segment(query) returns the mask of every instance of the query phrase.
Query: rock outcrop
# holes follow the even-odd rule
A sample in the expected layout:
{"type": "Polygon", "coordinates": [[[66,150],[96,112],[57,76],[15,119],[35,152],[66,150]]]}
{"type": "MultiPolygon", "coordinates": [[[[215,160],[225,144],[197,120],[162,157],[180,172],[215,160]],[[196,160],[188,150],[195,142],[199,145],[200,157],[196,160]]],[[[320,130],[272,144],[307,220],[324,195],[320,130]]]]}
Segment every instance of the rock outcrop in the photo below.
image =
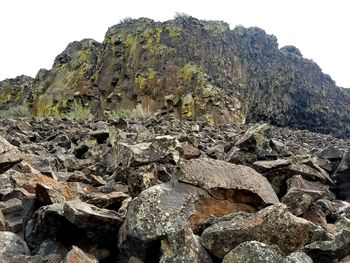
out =
{"type": "Polygon", "coordinates": [[[166,114],[173,114],[182,119],[205,119],[209,122],[219,124],[263,121],[282,126],[289,126],[321,132],[330,132],[342,136],[350,135],[350,91],[337,87],[332,79],[327,75],[312,61],[303,57],[299,50],[292,46],[279,48],[276,36],[269,35],[259,28],[246,28],[239,26],[231,30],[226,23],[218,21],[204,21],[181,15],[172,21],[158,22],[144,18],[127,20],[109,28],[102,43],[89,39],[70,43],[64,51],[56,57],[52,69],[39,71],[35,80],[24,76],[0,82],[0,110],[26,102],[36,116],[65,114],[77,103],[89,108],[95,116],[106,117],[124,109],[137,109],[137,114],[145,116],[156,111],[166,114]]]}

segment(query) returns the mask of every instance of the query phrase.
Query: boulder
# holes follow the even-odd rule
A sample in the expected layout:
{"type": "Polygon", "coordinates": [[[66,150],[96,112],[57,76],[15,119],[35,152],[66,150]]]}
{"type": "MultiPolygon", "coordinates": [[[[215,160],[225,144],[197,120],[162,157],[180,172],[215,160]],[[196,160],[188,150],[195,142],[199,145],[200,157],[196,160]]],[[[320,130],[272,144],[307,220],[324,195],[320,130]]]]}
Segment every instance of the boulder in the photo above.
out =
{"type": "Polygon", "coordinates": [[[21,152],[14,146],[10,144],[7,140],[0,136],[0,174],[4,173],[15,165],[23,160],[23,156],[21,152]]]}
{"type": "Polygon", "coordinates": [[[337,198],[342,199],[340,200],[350,201],[350,150],[348,150],[343,156],[339,165],[337,168],[334,178],[336,186],[336,192],[337,198]]]}
{"type": "Polygon", "coordinates": [[[161,250],[160,263],[168,263],[175,262],[192,263],[196,262],[207,263],[211,263],[213,262],[208,253],[202,246],[199,241],[199,237],[193,234],[190,228],[186,228],[180,231],[168,234],[166,238],[161,240],[161,250]]]}
{"type": "Polygon", "coordinates": [[[333,199],[334,195],[330,191],[328,186],[323,184],[319,182],[315,182],[304,180],[301,175],[297,175],[287,180],[288,193],[281,199],[282,203],[286,204],[289,209],[294,215],[298,216],[304,213],[311,204],[319,199],[325,198],[328,199],[333,199]]]}
{"type": "Polygon", "coordinates": [[[242,243],[229,252],[223,259],[222,263],[281,263],[290,263],[290,261],[286,259],[282,252],[280,251],[278,247],[270,245],[265,244],[257,241],[248,241],[242,243]]]}
{"type": "Polygon", "coordinates": [[[110,249],[115,249],[115,243],[113,240],[117,237],[119,228],[124,220],[114,211],[103,209],[97,207],[83,202],[79,200],[74,200],[66,202],[54,204],[42,207],[38,210],[27,224],[25,233],[26,241],[32,250],[37,251],[44,242],[48,240],[54,240],[61,243],[67,247],[83,242],[84,244],[97,245],[110,249]]]}
{"type": "Polygon", "coordinates": [[[274,204],[279,202],[279,201],[269,182],[260,174],[249,167],[240,165],[236,165],[226,162],[217,160],[205,159],[194,159],[183,163],[180,167],[180,171],[176,174],[176,179],[182,182],[194,185],[211,192],[217,192],[216,195],[221,192],[216,189],[222,189],[222,195],[225,191],[230,192],[231,198],[238,202],[252,203],[257,202],[268,204],[274,204]]]}
{"type": "Polygon", "coordinates": [[[329,238],[328,234],[321,228],[314,224],[304,219],[297,217],[290,213],[284,204],[277,204],[268,207],[254,214],[249,215],[245,214],[239,214],[230,221],[224,221],[213,225],[205,229],[200,239],[202,245],[209,251],[218,258],[222,258],[230,251],[242,242],[255,240],[270,245],[276,245],[285,253],[290,253],[299,249],[308,244],[318,240],[325,240],[329,238]]]}
{"type": "Polygon", "coordinates": [[[343,230],[340,234],[336,235],[332,240],[324,241],[316,241],[310,244],[305,246],[306,251],[312,258],[316,262],[324,263],[329,262],[334,262],[334,260],[339,260],[349,255],[350,253],[350,230],[343,230]]]}
{"type": "Polygon", "coordinates": [[[11,232],[4,231],[0,231],[0,262],[10,262],[11,260],[14,256],[23,255],[30,255],[28,247],[24,240],[23,240],[15,234],[11,232]]]}
{"type": "Polygon", "coordinates": [[[125,258],[134,256],[145,260],[150,253],[159,253],[154,250],[157,243],[168,235],[179,232],[188,227],[195,233],[199,232],[199,227],[205,220],[211,216],[221,216],[240,211],[245,211],[252,212],[256,210],[248,204],[233,202],[230,197],[219,199],[214,198],[206,191],[193,185],[179,182],[175,182],[172,184],[167,183],[157,185],[149,188],[142,192],[137,198],[133,200],[129,206],[125,222],[121,228],[119,234],[119,247],[125,258]]]}
{"type": "Polygon", "coordinates": [[[112,172],[117,166],[122,165],[123,167],[136,166],[147,164],[154,162],[164,163],[171,162],[175,164],[179,161],[181,149],[181,145],[176,138],[168,135],[163,136],[158,136],[153,140],[149,142],[144,142],[137,144],[117,143],[116,147],[109,154],[107,158],[108,166],[109,166],[108,170],[112,172]]]}
{"type": "Polygon", "coordinates": [[[248,129],[241,138],[239,138],[235,145],[244,151],[249,152],[253,152],[257,154],[258,159],[272,159],[276,158],[277,154],[270,146],[269,134],[270,132],[270,125],[265,123],[261,125],[257,124],[248,129]]]}

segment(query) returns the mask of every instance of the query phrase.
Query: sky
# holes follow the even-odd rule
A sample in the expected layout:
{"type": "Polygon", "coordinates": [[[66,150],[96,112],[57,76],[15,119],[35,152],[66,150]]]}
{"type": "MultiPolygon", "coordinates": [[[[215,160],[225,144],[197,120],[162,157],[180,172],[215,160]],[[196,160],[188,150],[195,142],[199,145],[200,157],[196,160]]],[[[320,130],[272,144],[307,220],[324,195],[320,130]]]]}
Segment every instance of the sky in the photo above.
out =
{"type": "Polygon", "coordinates": [[[163,21],[173,19],[176,13],[185,13],[199,19],[216,20],[222,20],[230,24],[231,30],[237,25],[242,25],[246,27],[255,26],[262,28],[268,33],[276,36],[280,47],[287,45],[293,45],[299,48],[304,57],[311,59],[319,65],[324,73],[329,74],[338,86],[350,88],[350,35],[349,31],[350,19],[350,1],[346,0],[219,0],[212,1],[202,0],[128,0],[0,0],[0,80],[23,74],[35,77],[37,71],[41,68],[50,69],[56,56],[63,51],[70,42],[87,38],[92,38],[102,43],[106,30],[124,18],[129,17],[135,18],[146,17],[159,21],[163,21]]]}

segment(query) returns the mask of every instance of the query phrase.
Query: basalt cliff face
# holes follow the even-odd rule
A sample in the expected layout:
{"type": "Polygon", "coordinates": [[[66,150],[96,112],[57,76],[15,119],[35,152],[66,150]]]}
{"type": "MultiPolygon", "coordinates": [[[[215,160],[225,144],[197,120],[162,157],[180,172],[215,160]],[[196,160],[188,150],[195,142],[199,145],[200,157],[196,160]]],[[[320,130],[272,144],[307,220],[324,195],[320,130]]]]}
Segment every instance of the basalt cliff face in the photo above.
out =
{"type": "Polygon", "coordinates": [[[277,39],[258,28],[246,28],[239,26],[232,30],[225,22],[211,21],[203,21],[190,17],[180,17],[166,22],[155,22],[149,19],[130,19],[109,28],[102,43],[89,39],[71,43],[67,47],[55,60],[51,70],[40,70],[34,80],[24,76],[0,82],[0,107],[4,109],[13,105],[26,101],[34,115],[45,116],[57,111],[64,112],[68,110],[75,100],[87,107],[97,116],[107,116],[118,109],[129,109],[137,107],[147,112],[172,113],[182,119],[203,119],[216,124],[231,123],[240,124],[246,122],[266,121],[275,125],[301,128],[319,132],[330,132],[342,136],[350,134],[350,91],[337,87],[332,79],[322,71],[313,61],[303,58],[299,50],[292,46],[278,48],[277,39]]]}

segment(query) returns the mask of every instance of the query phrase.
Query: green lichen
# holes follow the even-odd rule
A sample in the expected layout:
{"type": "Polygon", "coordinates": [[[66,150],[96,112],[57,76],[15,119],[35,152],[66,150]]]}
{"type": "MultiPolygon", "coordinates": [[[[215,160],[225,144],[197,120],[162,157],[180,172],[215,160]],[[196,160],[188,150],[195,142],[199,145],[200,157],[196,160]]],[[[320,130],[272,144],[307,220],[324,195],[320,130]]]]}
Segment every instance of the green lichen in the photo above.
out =
{"type": "Polygon", "coordinates": [[[175,49],[163,44],[161,41],[161,37],[163,30],[162,28],[158,27],[154,28],[148,28],[143,32],[141,36],[145,39],[146,44],[141,47],[146,50],[153,56],[161,56],[175,52],[175,49]]]}
{"type": "Polygon", "coordinates": [[[195,81],[196,79],[196,86],[202,87],[203,86],[207,83],[207,80],[206,75],[203,69],[198,67],[194,64],[190,63],[187,63],[180,71],[180,76],[184,82],[185,85],[190,85],[194,79],[195,81]]]}
{"type": "Polygon", "coordinates": [[[218,36],[222,34],[224,32],[229,30],[229,26],[227,23],[220,21],[204,21],[204,29],[208,32],[214,36],[218,36]]]}
{"type": "Polygon", "coordinates": [[[126,44],[130,51],[130,56],[133,58],[135,58],[137,53],[137,37],[129,35],[128,35],[126,39],[126,44]]]}
{"type": "Polygon", "coordinates": [[[146,77],[145,77],[141,75],[140,75],[136,77],[134,82],[136,86],[137,86],[139,90],[143,91],[145,87],[147,81],[146,77]]]}
{"type": "Polygon", "coordinates": [[[134,82],[136,86],[137,86],[139,90],[143,91],[148,83],[150,81],[154,80],[156,77],[156,72],[151,68],[150,68],[145,75],[139,75],[136,77],[135,78],[134,82]]]}
{"type": "Polygon", "coordinates": [[[233,31],[235,33],[239,36],[242,37],[245,35],[247,30],[246,29],[246,28],[241,25],[238,25],[238,27],[237,25],[233,31]]]}
{"type": "Polygon", "coordinates": [[[170,38],[172,39],[179,38],[177,37],[181,36],[183,28],[181,27],[183,26],[172,24],[174,23],[171,23],[166,26],[166,31],[167,29],[170,38]]]}
{"type": "Polygon", "coordinates": [[[2,94],[0,94],[0,104],[4,104],[10,101],[11,101],[12,96],[10,91],[6,91],[2,94]]]}

